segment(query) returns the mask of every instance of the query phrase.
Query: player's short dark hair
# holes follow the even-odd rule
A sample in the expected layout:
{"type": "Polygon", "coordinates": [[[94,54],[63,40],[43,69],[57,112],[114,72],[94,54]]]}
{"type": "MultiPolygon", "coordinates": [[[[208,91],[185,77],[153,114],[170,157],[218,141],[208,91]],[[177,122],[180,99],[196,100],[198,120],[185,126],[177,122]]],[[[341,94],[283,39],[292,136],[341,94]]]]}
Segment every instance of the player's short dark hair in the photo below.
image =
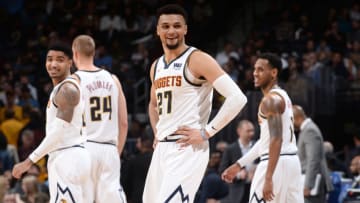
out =
{"type": "Polygon", "coordinates": [[[64,43],[57,42],[59,43],[55,43],[50,46],[49,45],[48,51],[52,50],[56,51],[60,51],[64,53],[68,58],[69,56],[69,59],[72,59],[73,55],[72,48],[71,50],[70,46],[64,43]]]}
{"type": "Polygon", "coordinates": [[[167,5],[160,7],[157,11],[157,21],[158,21],[161,15],[168,14],[168,15],[173,14],[180,15],[184,17],[185,23],[187,23],[188,17],[188,15],[184,8],[177,4],[167,4],[167,5]]]}
{"type": "Polygon", "coordinates": [[[269,52],[267,53],[263,53],[258,56],[258,58],[264,59],[268,60],[269,63],[272,68],[276,68],[278,71],[278,77],[279,75],[282,70],[282,64],[281,60],[279,56],[273,53],[269,53],[269,52]]]}

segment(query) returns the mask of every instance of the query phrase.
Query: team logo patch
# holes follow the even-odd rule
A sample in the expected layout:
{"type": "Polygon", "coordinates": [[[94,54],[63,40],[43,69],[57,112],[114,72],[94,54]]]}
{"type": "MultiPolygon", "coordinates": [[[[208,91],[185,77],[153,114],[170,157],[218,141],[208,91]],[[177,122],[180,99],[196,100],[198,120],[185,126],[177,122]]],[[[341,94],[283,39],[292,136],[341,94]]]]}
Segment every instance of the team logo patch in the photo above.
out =
{"type": "Polygon", "coordinates": [[[253,202],[254,199],[256,202],[257,203],[266,203],[266,201],[262,198],[258,198],[256,194],[257,193],[253,193],[253,194],[249,202],[253,202]]]}
{"type": "Polygon", "coordinates": [[[172,200],[177,194],[179,194],[181,199],[181,203],[189,203],[189,195],[187,194],[185,195],[181,186],[180,184],[174,191],[166,200],[164,203],[169,203],[171,199],[172,200]]]}
{"type": "Polygon", "coordinates": [[[182,68],[182,63],[174,63],[174,69],[176,70],[180,70],[181,66],[182,68]]]}
{"type": "Polygon", "coordinates": [[[57,202],[58,198],[60,203],[75,203],[74,197],[73,196],[69,188],[68,187],[62,188],[58,182],[57,184],[57,191],[55,201],[56,202],[57,202]],[[69,202],[65,199],[72,200],[69,202]],[[59,199],[60,195],[62,197],[59,199]]]}

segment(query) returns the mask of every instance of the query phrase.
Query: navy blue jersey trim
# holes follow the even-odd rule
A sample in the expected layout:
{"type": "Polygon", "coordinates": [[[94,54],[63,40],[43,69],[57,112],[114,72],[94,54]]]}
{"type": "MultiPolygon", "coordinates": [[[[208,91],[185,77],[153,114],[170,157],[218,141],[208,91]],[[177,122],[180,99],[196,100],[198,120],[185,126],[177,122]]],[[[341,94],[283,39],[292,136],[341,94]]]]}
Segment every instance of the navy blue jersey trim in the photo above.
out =
{"type": "Polygon", "coordinates": [[[166,69],[175,61],[186,53],[191,47],[189,47],[184,50],[186,51],[184,51],[178,56],[174,59],[172,60],[167,64],[166,60],[165,59],[165,55],[163,58],[164,65],[164,69],[166,69]]]}
{"type": "Polygon", "coordinates": [[[116,144],[109,142],[100,142],[91,140],[87,140],[87,142],[99,144],[109,145],[116,146],[116,144]]]}

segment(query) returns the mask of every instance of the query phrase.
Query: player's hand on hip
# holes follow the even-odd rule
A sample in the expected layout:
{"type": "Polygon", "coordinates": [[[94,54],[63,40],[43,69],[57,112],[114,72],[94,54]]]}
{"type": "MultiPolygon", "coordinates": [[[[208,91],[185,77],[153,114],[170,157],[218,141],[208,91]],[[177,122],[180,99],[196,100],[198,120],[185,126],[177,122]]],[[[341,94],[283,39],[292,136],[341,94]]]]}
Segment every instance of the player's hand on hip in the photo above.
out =
{"type": "Polygon", "coordinates": [[[235,163],[233,164],[224,171],[221,175],[222,180],[223,180],[228,183],[232,183],[238,172],[239,173],[241,170],[241,168],[239,164],[235,163]]]}
{"type": "Polygon", "coordinates": [[[267,203],[267,201],[271,201],[273,200],[275,195],[273,193],[273,183],[272,179],[269,179],[265,178],[265,180],[263,190],[263,198],[267,203]]]}
{"type": "Polygon", "coordinates": [[[21,178],[22,174],[30,169],[31,165],[33,164],[31,160],[30,159],[26,159],[26,160],[17,164],[13,167],[12,174],[14,177],[18,179],[21,178]]]}
{"type": "Polygon", "coordinates": [[[200,130],[187,127],[188,126],[180,126],[174,133],[174,134],[183,135],[185,136],[181,138],[176,142],[182,145],[181,146],[181,147],[185,147],[194,144],[200,144],[204,142],[204,141],[200,133],[200,130]]]}
{"type": "Polygon", "coordinates": [[[156,137],[155,138],[153,142],[153,146],[152,144],[153,149],[155,149],[159,141],[158,141],[156,137]]]}

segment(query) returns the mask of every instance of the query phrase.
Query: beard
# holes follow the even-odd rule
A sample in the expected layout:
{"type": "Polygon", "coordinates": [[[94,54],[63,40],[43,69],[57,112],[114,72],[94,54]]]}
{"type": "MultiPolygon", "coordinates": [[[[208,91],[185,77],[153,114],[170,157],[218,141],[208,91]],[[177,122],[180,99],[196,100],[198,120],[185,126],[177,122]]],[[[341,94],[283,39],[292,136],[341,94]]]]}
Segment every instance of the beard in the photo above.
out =
{"type": "Polygon", "coordinates": [[[171,44],[166,44],[166,47],[171,50],[173,50],[179,47],[179,43],[175,43],[177,44],[169,45],[171,44]]]}

